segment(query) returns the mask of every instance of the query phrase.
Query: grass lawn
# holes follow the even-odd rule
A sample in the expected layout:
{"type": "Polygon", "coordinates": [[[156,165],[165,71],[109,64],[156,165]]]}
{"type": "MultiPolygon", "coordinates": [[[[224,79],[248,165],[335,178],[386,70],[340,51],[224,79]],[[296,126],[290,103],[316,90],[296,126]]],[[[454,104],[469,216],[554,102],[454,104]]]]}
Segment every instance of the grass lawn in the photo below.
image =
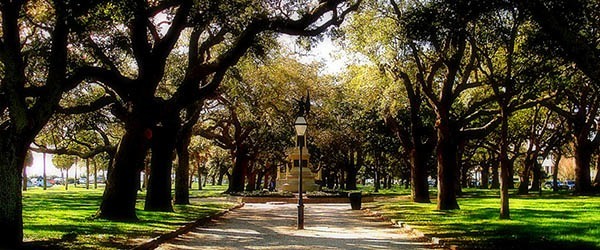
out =
{"type": "Polygon", "coordinates": [[[565,193],[553,194],[547,191],[540,197],[536,195],[522,196],[511,195],[510,204],[511,220],[499,220],[499,213],[500,201],[498,191],[468,189],[458,201],[461,209],[452,211],[436,211],[435,197],[430,204],[411,203],[409,195],[385,196],[381,197],[374,203],[365,203],[364,207],[380,212],[386,217],[403,221],[428,236],[440,238],[450,244],[455,244],[465,248],[500,249],[600,249],[600,197],[574,196],[565,193]]]}
{"type": "MultiPolygon", "coordinates": [[[[139,197],[137,205],[138,222],[115,222],[104,220],[92,219],[101,201],[103,189],[91,190],[70,186],[67,192],[60,186],[55,186],[45,191],[40,188],[32,188],[27,191],[23,192],[23,208],[24,236],[28,246],[33,249],[43,248],[50,249],[118,249],[129,248],[151,238],[174,230],[185,224],[234,206],[235,204],[223,201],[202,201],[202,199],[192,199],[192,205],[175,205],[175,212],[149,212],[143,211],[143,192],[139,197]]],[[[206,191],[192,191],[191,197],[205,197],[215,195],[223,191],[225,187],[215,187],[207,186],[206,191]]]]}

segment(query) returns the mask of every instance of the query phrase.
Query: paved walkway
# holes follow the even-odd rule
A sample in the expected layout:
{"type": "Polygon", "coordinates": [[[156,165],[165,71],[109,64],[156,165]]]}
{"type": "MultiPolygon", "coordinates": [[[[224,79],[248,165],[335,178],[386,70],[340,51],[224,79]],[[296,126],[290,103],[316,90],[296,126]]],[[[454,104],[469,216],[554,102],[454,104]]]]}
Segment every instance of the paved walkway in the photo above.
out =
{"type": "Polygon", "coordinates": [[[297,208],[296,204],[247,204],[242,208],[232,211],[214,223],[196,228],[190,232],[159,246],[157,249],[312,249],[316,250],[325,249],[430,249],[431,245],[425,242],[420,242],[406,234],[399,228],[394,227],[388,222],[381,221],[374,217],[367,216],[361,211],[350,209],[350,204],[305,204],[305,230],[296,230],[297,208]]]}

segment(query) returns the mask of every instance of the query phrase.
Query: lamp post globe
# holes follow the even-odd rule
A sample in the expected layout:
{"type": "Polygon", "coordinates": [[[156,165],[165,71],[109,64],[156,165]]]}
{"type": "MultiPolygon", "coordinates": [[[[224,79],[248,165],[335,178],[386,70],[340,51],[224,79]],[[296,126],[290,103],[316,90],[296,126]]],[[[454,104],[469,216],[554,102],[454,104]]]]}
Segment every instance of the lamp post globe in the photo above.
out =
{"type": "Polygon", "coordinates": [[[306,132],[307,128],[307,124],[306,119],[302,116],[298,116],[300,117],[297,117],[295,122],[294,125],[296,131],[296,135],[299,136],[304,136],[306,132]]]}

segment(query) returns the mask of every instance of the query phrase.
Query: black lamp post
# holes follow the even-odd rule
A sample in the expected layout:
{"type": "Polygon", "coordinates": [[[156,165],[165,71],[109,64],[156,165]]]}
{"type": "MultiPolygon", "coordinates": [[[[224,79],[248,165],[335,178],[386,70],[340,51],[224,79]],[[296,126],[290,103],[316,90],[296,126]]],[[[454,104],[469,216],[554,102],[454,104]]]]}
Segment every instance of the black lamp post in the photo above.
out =
{"type": "Polygon", "coordinates": [[[299,148],[299,159],[298,163],[299,169],[299,178],[298,191],[299,195],[298,204],[298,210],[297,229],[304,229],[304,208],[302,190],[302,154],[303,148],[305,141],[305,135],[307,128],[307,122],[303,116],[297,117],[294,125],[295,127],[297,138],[297,144],[299,148]]]}

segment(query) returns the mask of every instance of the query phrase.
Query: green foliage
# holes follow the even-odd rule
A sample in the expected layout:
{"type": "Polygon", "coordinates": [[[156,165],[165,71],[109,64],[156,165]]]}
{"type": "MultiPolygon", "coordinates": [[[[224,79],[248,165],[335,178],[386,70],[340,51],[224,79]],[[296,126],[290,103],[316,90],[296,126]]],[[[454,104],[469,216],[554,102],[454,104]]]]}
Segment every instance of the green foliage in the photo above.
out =
{"type": "Polygon", "coordinates": [[[57,168],[65,170],[69,170],[71,167],[75,162],[75,156],[69,155],[54,155],[52,159],[52,162],[57,168]]]}

